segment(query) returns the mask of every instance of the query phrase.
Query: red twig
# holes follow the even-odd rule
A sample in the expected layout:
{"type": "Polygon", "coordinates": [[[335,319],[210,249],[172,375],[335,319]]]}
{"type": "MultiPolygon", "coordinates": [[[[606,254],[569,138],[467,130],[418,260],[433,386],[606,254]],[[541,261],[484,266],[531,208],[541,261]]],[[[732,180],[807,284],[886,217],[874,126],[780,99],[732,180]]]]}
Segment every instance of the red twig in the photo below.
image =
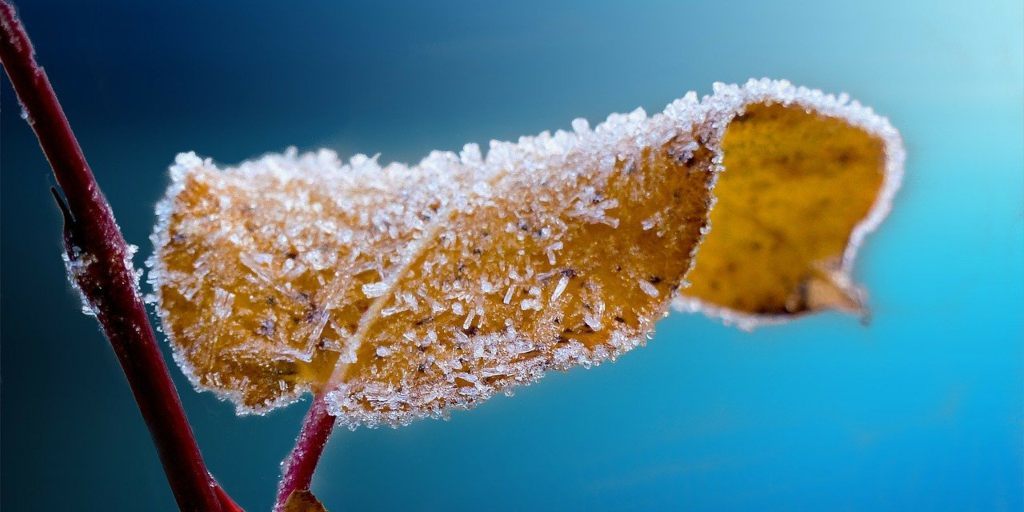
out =
{"type": "Polygon", "coordinates": [[[311,483],[312,477],[335,423],[335,417],[330,414],[327,408],[324,394],[317,394],[314,398],[309,410],[306,415],[295,446],[283,465],[282,476],[279,486],[274,511],[282,511],[289,498],[295,491],[308,490],[311,483]]]}
{"type": "Polygon", "coordinates": [[[64,239],[72,277],[95,313],[123,369],[136,401],[151,434],[179,508],[190,511],[221,511],[233,503],[218,498],[219,488],[207,470],[160,351],[138,292],[129,250],[110,209],[89,167],[45,73],[35,60],[32,45],[11,4],[0,0],[0,58],[66,199],[54,192],[64,216],[64,239]]]}

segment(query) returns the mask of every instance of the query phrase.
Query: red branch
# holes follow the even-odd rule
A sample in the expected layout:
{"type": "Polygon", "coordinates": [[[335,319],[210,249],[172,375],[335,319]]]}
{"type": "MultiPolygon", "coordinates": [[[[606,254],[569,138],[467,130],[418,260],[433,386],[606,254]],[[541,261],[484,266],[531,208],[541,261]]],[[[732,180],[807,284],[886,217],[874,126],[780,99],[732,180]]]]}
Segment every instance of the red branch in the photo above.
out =
{"type": "Polygon", "coordinates": [[[282,477],[278,488],[278,492],[274,510],[278,512],[283,511],[284,507],[292,493],[296,491],[308,490],[311,483],[312,477],[335,423],[335,417],[330,414],[327,408],[325,394],[321,393],[315,396],[308,412],[304,419],[300,433],[292,452],[283,464],[282,477]]]}
{"type": "Polygon", "coordinates": [[[66,199],[55,194],[64,216],[64,241],[72,277],[95,313],[122,367],[142,415],[148,427],[180,510],[192,511],[240,510],[219,488],[207,470],[160,351],[137,289],[135,272],[126,243],[116,223],[111,210],[90,169],[45,73],[35,60],[32,45],[11,4],[0,0],[0,59],[66,199]]]}

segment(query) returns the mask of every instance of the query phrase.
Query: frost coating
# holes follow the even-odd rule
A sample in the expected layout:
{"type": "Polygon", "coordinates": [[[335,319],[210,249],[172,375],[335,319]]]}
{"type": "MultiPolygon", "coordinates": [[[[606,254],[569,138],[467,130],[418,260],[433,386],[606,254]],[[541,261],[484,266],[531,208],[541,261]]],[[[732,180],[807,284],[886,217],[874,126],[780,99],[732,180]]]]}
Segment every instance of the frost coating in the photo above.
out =
{"type": "MultiPolygon", "coordinates": [[[[62,252],[61,257],[64,264],[69,282],[81,299],[82,307],[81,312],[88,316],[96,316],[100,311],[99,305],[92,303],[83,291],[79,283],[83,280],[88,278],[88,268],[97,262],[96,256],[83,252],[80,247],[72,246],[66,252],[62,252]]],[[[132,286],[134,293],[139,294],[139,284],[143,273],[142,269],[134,269],[133,259],[138,250],[137,246],[133,244],[127,244],[122,263],[131,273],[133,281],[132,286]]]]}
{"type": "Polygon", "coordinates": [[[61,256],[65,266],[69,282],[77,293],[81,301],[81,309],[82,313],[88,316],[97,316],[98,309],[86,296],[79,285],[79,281],[87,276],[88,267],[96,262],[96,258],[92,255],[87,253],[83,253],[79,247],[75,246],[70,248],[68,252],[62,252],[61,256]]]}

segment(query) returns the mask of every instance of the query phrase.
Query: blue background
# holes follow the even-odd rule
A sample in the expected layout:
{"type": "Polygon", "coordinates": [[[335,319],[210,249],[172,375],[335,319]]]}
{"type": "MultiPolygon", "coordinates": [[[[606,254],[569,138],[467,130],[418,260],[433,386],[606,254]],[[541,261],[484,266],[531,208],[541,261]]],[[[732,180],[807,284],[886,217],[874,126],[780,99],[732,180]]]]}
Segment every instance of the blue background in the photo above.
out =
{"type": "MultiPolygon", "coordinates": [[[[166,168],[178,151],[192,150],[229,164],[290,145],[383,155],[381,160],[416,161],[429,151],[565,127],[578,115],[594,122],[641,105],[653,113],[688,90],[709,93],[712,82],[771,76],[835,92],[844,90],[890,118],[906,137],[908,175],[891,216],[863,250],[855,276],[870,289],[874,318],[869,327],[835,313],[746,334],[702,317],[676,314],[661,323],[655,340],[613,364],[556,375],[446,421],[423,421],[403,429],[337,431],[328,447],[313,489],[333,510],[651,510],[1024,510],[1024,15],[1020,0],[806,2],[623,2],[391,3],[372,6],[335,3],[93,2],[24,0],[20,10],[89,159],[130,241],[148,252],[154,205],[167,183],[166,168]]],[[[53,180],[4,78],[2,89],[2,509],[7,510],[173,510],[172,496],[112,352],[64,280],[59,243],[59,217],[46,190],[53,180]]],[[[191,390],[176,368],[172,369],[208,463],[222,484],[251,511],[269,508],[282,459],[289,450],[306,407],[303,403],[264,417],[236,418],[230,405],[191,390]]]]}

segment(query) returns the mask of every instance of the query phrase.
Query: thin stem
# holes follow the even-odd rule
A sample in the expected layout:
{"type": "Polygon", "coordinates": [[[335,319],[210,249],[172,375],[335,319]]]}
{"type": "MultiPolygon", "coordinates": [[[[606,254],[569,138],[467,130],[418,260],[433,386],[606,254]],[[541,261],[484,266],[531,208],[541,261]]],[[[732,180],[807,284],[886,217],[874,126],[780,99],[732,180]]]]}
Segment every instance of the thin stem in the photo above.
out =
{"type": "Polygon", "coordinates": [[[45,73],[35,60],[32,45],[12,5],[0,0],[0,58],[64,195],[55,194],[65,218],[64,239],[72,277],[95,313],[121,365],[158,452],[179,508],[188,511],[222,511],[231,499],[222,502],[218,495],[218,487],[207,470],[158,346],[143,304],[137,292],[136,277],[129,250],[105,198],[90,169],[45,73]]]}
{"type": "Polygon", "coordinates": [[[312,477],[335,423],[335,417],[330,414],[327,407],[325,394],[319,393],[314,398],[310,408],[305,417],[295,446],[283,465],[282,478],[279,486],[274,511],[282,511],[290,496],[296,491],[308,490],[311,483],[312,477]]]}

